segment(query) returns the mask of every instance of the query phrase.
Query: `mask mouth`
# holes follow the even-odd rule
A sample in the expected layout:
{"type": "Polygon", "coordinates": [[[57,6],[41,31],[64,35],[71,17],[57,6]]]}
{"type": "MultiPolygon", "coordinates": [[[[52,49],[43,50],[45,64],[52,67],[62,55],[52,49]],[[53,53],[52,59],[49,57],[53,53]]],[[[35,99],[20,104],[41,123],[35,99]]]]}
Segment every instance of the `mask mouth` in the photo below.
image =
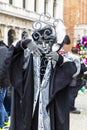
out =
{"type": "Polygon", "coordinates": [[[44,48],[44,54],[50,53],[48,52],[50,51],[46,48],[44,48]]]}
{"type": "Polygon", "coordinates": [[[38,47],[42,53],[46,54],[50,52],[51,51],[51,47],[50,47],[48,43],[48,45],[38,44],[38,47]]]}

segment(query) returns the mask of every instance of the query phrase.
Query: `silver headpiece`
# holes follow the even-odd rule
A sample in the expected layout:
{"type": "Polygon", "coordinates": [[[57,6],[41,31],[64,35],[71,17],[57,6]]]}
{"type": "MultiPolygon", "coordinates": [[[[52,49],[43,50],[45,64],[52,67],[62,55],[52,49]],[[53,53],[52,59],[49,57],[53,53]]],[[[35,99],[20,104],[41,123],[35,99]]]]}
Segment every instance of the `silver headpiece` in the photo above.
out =
{"type": "Polygon", "coordinates": [[[44,42],[50,44],[51,44],[52,47],[54,43],[56,46],[58,42],[59,45],[60,43],[61,45],[66,34],[65,27],[63,21],[60,19],[52,19],[49,13],[45,13],[47,14],[41,14],[39,20],[35,21],[32,26],[34,30],[34,33],[32,35],[33,38],[36,43],[40,43],[44,42]]]}

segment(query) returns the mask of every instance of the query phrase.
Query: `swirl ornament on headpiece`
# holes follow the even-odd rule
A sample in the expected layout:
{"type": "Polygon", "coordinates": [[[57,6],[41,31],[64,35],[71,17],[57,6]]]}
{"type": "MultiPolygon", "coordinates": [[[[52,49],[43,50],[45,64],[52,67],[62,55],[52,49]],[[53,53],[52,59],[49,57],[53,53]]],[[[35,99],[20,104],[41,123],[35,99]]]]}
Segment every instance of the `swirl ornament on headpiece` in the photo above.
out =
{"type": "Polygon", "coordinates": [[[47,23],[51,18],[50,14],[48,13],[44,13],[46,14],[41,14],[39,18],[39,20],[35,21],[32,25],[33,29],[36,30],[43,28],[43,26],[45,26],[49,23],[47,23]]]}
{"type": "Polygon", "coordinates": [[[54,26],[52,26],[49,22],[51,18],[52,17],[48,14],[50,13],[45,13],[47,14],[41,14],[39,20],[35,21],[32,26],[33,26],[34,31],[35,30],[33,34],[32,35],[33,38],[35,42],[40,42],[44,41],[50,43],[52,43],[54,40],[56,35],[55,34],[55,30],[54,26]]]}
{"type": "Polygon", "coordinates": [[[56,26],[60,23],[58,22],[62,22],[64,24],[62,19],[55,19],[53,23],[53,26],[57,27],[56,26]]]}
{"type": "MultiPolygon", "coordinates": [[[[60,19],[52,19],[49,13],[44,13],[46,14],[41,14],[39,20],[35,21],[32,26],[34,30],[34,33],[32,35],[33,40],[38,44],[38,43],[42,44],[43,42],[46,43],[50,44],[52,47],[54,43],[55,44],[57,44],[55,45],[61,46],[62,43],[66,33],[65,31],[65,27],[63,21],[60,19]]],[[[57,47],[59,48],[61,47],[57,47]]]]}

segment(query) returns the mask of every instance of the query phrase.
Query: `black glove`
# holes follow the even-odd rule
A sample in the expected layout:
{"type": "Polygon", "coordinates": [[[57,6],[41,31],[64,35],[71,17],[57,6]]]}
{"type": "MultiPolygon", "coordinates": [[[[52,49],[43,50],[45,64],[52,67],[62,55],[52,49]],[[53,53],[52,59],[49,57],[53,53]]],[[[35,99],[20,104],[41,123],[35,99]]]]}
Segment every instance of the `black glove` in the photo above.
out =
{"type": "Polygon", "coordinates": [[[16,41],[11,44],[16,48],[22,47],[20,48],[24,49],[29,48],[30,52],[36,54],[36,56],[41,55],[42,55],[37,45],[33,42],[32,41],[31,39],[23,39],[25,40],[16,41]]]}
{"type": "Polygon", "coordinates": [[[12,45],[16,48],[22,47],[20,48],[25,49],[26,49],[28,45],[31,41],[31,39],[25,39],[21,40],[17,40],[12,43],[12,45]]]}
{"type": "Polygon", "coordinates": [[[52,59],[56,61],[58,61],[59,57],[59,54],[56,52],[52,52],[52,51],[48,54],[46,54],[46,57],[50,59],[52,59]]]}

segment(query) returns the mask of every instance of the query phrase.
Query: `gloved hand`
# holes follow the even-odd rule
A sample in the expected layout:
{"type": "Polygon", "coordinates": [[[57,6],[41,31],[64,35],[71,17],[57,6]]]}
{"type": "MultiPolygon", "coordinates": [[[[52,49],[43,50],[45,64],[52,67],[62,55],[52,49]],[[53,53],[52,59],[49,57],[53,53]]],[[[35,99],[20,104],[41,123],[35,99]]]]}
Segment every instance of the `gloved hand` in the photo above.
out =
{"type": "Polygon", "coordinates": [[[18,41],[19,40],[16,40],[11,44],[15,47],[17,45],[18,41]]]}
{"type": "Polygon", "coordinates": [[[16,48],[22,47],[20,48],[24,49],[29,48],[30,52],[35,54],[36,56],[41,55],[42,55],[38,47],[35,43],[30,40],[32,39],[23,39],[25,40],[16,41],[11,44],[16,48]]]}
{"type": "Polygon", "coordinates": [[[26,49],[28,45],[31,41],[31,39],[25,39],[21,40],[16,40],[11,44],[16,48],[21,47],[22,49],[26,49]]]}
{"type": "Polygon", "coordinates": [[[56,52],[51,51],[49,54],[46,54],[46,57],[50,59],[52,59],[56,61],[58,61],[59,57],[59,54],[56,52]]]}
{"type": "Polygon", "coordinates": [[[28,45],[27,47],[29,48],[30,52],[36,55],[36,56],[40,55],[41,56],[42,55],[38,47],[35,43],[31,41],[28,45]]]}

